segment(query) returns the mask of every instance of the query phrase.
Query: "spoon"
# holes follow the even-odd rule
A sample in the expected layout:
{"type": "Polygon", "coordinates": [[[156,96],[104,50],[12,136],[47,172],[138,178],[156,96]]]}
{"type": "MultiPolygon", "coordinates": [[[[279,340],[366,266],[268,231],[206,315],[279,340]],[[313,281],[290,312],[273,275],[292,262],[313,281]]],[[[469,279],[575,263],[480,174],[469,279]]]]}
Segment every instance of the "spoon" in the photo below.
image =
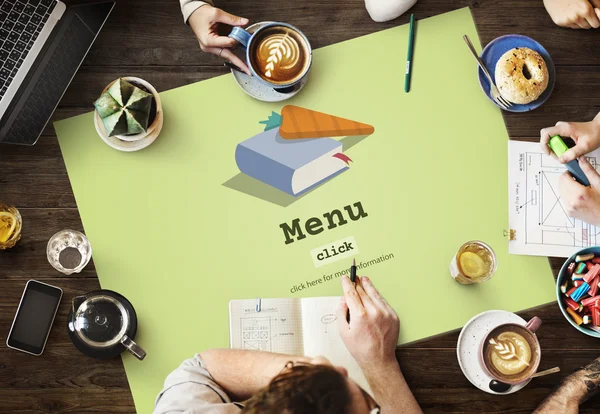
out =
{"type": "MultiPolygon", "coordinates": [[[[489,388],[493,391],[500,393],[504,393],[510,390],[513,385],[505,383],[495,380],[491,380],[489,384],[489,388]]],[[[557,367],[549,369],[539,372],[538,372],[531,376],[531,378],[541,377],[547,375],[559,372],[561,368],[557,367]]]]}

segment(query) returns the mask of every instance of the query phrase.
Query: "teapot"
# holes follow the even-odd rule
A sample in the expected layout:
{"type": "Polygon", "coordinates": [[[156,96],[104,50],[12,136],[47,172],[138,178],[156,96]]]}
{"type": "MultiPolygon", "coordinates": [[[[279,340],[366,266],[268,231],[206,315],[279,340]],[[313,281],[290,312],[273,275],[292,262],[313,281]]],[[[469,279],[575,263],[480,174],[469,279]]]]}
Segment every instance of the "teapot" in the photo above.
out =
{"type": "Polygon", "coordinates": [[[146,352],[138,345],[134,341],[137,329],[137,316],[132,304],[124,297],[116,292],[104,289],[95,291],[73,298],[68,319],[68,326],[69,336],[75,347],[84,354],[91,357],[102,359],[115,357],[127,350],[140,360],[145,358],[146,352]]]}

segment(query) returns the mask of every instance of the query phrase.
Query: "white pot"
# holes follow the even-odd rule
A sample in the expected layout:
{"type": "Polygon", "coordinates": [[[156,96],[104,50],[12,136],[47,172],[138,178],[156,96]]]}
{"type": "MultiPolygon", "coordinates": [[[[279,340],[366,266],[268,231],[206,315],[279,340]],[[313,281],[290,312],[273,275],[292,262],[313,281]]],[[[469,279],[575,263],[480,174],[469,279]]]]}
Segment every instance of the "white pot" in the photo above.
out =
{"type": "MultiPolygon", "coordinates": [[[[104,141],[110,146],[118,150],[131,152],[142,149],[150,145],[159,135],[163,125],[163,114],[161,100],[159,95],[155,88],[149,83],[141,78],[133,77],[123,77],[123,79],[131,83],[143,86],[152,94],[156,103],[156,115],[154,120],[145,132],[133,135],[118,135],[109,137],[99,116],[96,110],[94,113],[94,122],[97,132],[104,141]]],[[[109,84],[102,92],[103,93],[107,91],[117,79],[109,84]]]]}

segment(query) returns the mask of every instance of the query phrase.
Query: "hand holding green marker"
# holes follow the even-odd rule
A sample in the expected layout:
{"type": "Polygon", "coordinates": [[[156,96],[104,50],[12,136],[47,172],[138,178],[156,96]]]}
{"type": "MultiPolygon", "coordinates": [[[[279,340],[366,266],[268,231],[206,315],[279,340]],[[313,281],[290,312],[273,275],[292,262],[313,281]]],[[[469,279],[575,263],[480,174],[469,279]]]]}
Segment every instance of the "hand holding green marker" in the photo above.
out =
{"type": "MultiPolygon", "coordinates": [[[[577,159],[575,159],[565,164],[565,166],[570,173],[577,182],[585,186],[590,186],[590,183],[585,174],[582,170],[577,159]]],[[[560,136],[556,135],[551,138],[548,145],[556,155],[559,157],[569,149],[560,136]]]]}

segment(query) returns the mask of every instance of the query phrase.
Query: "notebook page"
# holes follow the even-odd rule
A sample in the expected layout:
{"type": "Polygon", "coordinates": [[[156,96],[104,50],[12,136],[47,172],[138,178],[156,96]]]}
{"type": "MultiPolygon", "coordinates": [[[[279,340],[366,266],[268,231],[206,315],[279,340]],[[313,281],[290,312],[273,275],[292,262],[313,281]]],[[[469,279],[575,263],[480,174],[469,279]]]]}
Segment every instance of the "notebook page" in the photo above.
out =
{"type": "Polygon", "coordinates": [[[249,300],[232,300],[229,305],[230,327],[230,347],[235,349],[258,350],[294,355],[303,355],[303,350],[301,311],[300,299],[261,299],[261,312],[256,312],[257,299],[249,300]]]}
{"type": "Polygon", "coordinates": [[[302,305],[302,328],[304,335],[304,354],[311,357],[320,356],[324,356],[335,366],[341,366],[347,369],[350,378],[356,382],[366,391],[372,395],[371,389],[358,364],[348,351],[339,334],[336,312],[340,302],[340,297],[317,297],[313,298],[305,298],[301,299],[302,305]]]}

